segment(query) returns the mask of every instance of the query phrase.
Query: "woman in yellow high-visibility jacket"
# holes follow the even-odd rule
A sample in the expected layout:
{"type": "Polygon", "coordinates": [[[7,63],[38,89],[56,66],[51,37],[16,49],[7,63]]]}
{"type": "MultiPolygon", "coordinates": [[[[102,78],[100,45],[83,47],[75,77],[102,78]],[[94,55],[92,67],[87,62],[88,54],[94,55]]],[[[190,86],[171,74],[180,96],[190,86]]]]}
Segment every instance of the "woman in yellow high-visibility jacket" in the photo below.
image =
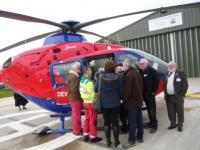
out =
{"type": "Polygon", "coordinates": [[[90,138],[90,142],[94,143],[103,140],[95,135],[97,135],[96,123],[97,119],[97,114],[95,110],[92,106],[93,101],[94,102],[96,95],[94,91],[94,84],[91,80],[90,77],[91,79],[92,72],[90,68],[88,67],[84,67],[83,70],[83,76],[81,77],[80,84],[80,89],[81,98],[83,99],[85,114],[85,118],[83,126],[83,131],[84,141],[89,141],[90,138]]]}

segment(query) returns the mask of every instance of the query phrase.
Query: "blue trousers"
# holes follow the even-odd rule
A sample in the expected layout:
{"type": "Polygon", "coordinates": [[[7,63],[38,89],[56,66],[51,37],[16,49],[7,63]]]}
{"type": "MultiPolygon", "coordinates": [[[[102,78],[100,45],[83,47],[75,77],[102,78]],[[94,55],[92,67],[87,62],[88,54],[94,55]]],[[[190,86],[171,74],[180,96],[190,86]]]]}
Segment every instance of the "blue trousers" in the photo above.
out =
{"type": "Polygon", "coordinates": [[[143,121],[142,112],[141,108],[128,108],[128,122],[129,134],[128,141],[131,142],[135,142],[137,136],[138,139],[139,138],[143,138],[144,131],[143,126],[143,121]],[[136,133],[137,130],[137,135],[136,133]]]}

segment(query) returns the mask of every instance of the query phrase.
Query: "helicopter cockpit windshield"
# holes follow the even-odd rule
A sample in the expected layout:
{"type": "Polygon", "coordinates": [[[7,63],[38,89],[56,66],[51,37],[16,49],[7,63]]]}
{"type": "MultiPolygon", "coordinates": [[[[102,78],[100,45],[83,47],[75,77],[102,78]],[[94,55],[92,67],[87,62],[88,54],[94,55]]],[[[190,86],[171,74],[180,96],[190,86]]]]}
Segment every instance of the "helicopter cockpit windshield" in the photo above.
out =
{"type": "Polygon", "coordinates": [[[46,38],[43,44],[44,45],[49,45],[58,43],[69,42],[81,42],[86,41],[86,38],[82,35],[75,33],[77,34],[73,33],[58,33],[53,35],[52,35],[46,38]]]}

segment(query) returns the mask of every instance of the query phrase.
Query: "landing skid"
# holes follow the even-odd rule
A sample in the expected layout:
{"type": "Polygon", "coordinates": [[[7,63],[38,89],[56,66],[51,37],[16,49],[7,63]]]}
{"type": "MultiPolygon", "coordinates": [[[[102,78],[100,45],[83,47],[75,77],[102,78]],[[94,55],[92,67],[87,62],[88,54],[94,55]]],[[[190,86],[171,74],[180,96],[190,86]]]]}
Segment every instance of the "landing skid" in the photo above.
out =
{"type": "Polygon", "coordinates": [[[50,117],[55,118],[55,117],[59,117],[61,122],[60,127],[59,129],[52,129],[46,126],[43,126],[37,129],[33,132],[34,134],[43,135],[52,134],[50,133],[63,134],[69,132],[73,131],[72,130],[72,129],[65,128],[65,117],[70,115],[66,114],[53,114],[51,115],[50,116],[50,117]]]}

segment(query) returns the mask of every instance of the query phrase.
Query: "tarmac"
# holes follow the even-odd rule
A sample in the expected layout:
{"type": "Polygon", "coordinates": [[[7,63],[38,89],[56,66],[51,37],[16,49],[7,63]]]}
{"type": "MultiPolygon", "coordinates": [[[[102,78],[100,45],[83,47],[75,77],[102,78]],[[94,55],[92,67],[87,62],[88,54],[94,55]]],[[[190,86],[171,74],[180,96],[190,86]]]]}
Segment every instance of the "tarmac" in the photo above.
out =
{"type": "MultiPolygon", "coordinates": [[[[120,134],[120,143],[121,141],[120,147],[114,148],[112,144],[111,148],[107,148],[105,142],[105,138],[104,133],[102,129],[103,123],[102,115],[98,115],[98,136],[103,138],[102,141],[95,144],[83,142],[82,137],[72,135],[72,133],[60,134],[51,134],[44,136],[40,136],[32,134],[34,130],[41,126],[49,126],[52,128],[59,128],[59,120],[53,119],[49,117],[50,112],[40,108],[34,104],[30,103],[27,106],[28,110],[19,111],[18,109],[14,107],[14,101],[13,97],[6,98],[0,99],[0,150],[19,150],[23,149],[30,150],[50,150],[54,149],[59,150],[89,150],[96,149],[94,150],[115,149],[122,150],[122,144],[127,143],[128,134],[120,134]]],[[[189,88],[185,99],[184,108],[185,116],[185,120],[183,128],[183,132],[178,132],[177,128],[172,130],[168,130],[169,122],[167,114],[166,105],[164,98],[162,93],[156,97],[157,107],[158,129],[156,133],[152,134],[149,133],[149,129],[145,129],[144,136],[144,143],[136,143],[136,146],[129,148],[131,150],[172,150],[200,150],[200,141],[199,143],[200,128],[199,124],[200,120],[200,78],[189,78],[189,88]]],[[[71,127],[71,118],[67,116],[66,121],[66,127],[71,127]]],[[[148,122],[148,119],[146,111],[143,111],[144,122],[148,122]]]]}

